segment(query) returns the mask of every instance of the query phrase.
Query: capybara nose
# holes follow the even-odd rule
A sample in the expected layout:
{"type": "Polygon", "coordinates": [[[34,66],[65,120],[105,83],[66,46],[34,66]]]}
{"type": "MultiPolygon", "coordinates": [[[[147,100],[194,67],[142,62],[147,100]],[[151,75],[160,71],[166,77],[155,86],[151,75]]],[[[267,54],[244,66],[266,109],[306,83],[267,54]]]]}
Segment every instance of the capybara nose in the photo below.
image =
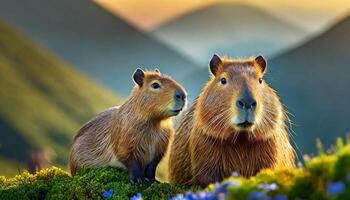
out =
{"type": "Polygon", "coordinates": [[[246,98],[242,98],[237,101],[236,104],[237,107],[242,110],[250,110],[248,109],[254,110],[257,105],[257,102],[251,97],[244,97],[246,98]]]}
{"type": "Polygon", "coordinates": [[[176,101],[185,101],[186,97],[186,95],[182,90],[178,89],[177,90],[176,88],[174,97],[176,101]]]}

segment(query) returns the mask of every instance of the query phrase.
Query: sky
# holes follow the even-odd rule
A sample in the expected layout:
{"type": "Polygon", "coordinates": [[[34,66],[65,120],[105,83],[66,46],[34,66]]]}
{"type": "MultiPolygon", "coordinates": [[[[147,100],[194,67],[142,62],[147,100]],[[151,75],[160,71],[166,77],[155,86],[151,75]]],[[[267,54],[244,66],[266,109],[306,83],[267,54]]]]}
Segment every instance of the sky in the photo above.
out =
{"type": "Polygon", "coordinates": [[[221,2],[236,2],[245,3],[263,8],[269,11],[275,15],[291,23],[312,31],[321,29],[347,14],[350,14],[350,0],[94,0],[99,4],[115,14],[120,16],[133,25],[144,31],[150,31],[172,19],[202,7],[221,2]]]}

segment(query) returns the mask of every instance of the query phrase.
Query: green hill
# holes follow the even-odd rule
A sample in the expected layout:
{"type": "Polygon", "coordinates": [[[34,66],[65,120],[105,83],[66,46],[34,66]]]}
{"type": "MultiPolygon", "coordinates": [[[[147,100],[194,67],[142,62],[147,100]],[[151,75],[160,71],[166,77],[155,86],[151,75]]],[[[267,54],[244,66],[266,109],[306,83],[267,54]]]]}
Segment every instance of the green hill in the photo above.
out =
{"type": "Polygon", "coordinates": [[[53,52],[77,69],[93,78],[101,83],[105,86],[118,92],[118,95],[127,96],[133,85],[130,76],[136,67],[152,69],[157,68],[163,73],[171,75],[174,79],[179,79],[193,69],[197,67],[192,61],[186,58],[159,41],[129,25],[121,18],[112,14],[96,4],[95,2],[87,0],[62,0],[56,1],[38,0],[22,1],[21,3],[11,0],[1,0],[0,7],[0,17],[22,30],[29,36],[51,51],[53,52]]]}
{"type": "Polygon", "coordinates": [[[37,46],[22,35],[4,23],[0,21],[0,141],[0,165],[1,175],[3,172],[2,168],[12,169],[11,173],[17,172],[17,168],[24,165],[28,156],[28,152],[34,148],[43,148],[54,156],[53,163],[63,165],[67,162],[68,147],[75,132],[83,123],[95,114],[107,107],[112,106],[118,103],[118,99],[109,92],[103,89],[97,84],[79,73],[42,48],[37,46]]]}
{"type": "Polygon", "coordinates": [[[264,10],[250,5],[228,2],[224,2],[207,6],[182,16],[157,28],[151,33],[163,41],[201,64],[205,64],[214,52],[223,55],[230,55],[241,56],[261,54],[268,56],[274,55],[285,49],[295,45],[300,41],[304,39],[307,34],[304,30],[294,25],[284,21],[264,10]]]}

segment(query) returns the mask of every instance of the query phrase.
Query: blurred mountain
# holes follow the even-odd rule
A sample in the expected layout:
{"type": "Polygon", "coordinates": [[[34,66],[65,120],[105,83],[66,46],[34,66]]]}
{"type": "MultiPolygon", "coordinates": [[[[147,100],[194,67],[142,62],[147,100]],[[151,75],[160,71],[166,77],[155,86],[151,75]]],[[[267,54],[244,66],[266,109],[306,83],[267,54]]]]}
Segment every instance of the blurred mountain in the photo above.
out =
{"type": "Polygon", "coordinates": [[[197,62],[203,64],[209,59],[213,52],[223,55],[232,55],[239,56],[263,54],[267,56],[273,55],[281,51],[294,45],[305,38],[306,34],[302,29],[286,22],[272,15],[265,11],[255,7],[243,4],[233,3],[218,3],[197,10],[176,19],[156,29],[153,33],[155,36],[184,54],[189,56],[197,62]]]}
{"type": "Polygon", "coordinates": [[[294,129],[297,135],[294,139],[303,152],[315,151],[315,138],[319,137],[326,147],[335,142],[335,138],[339,136],[343,136],[350,131],[350,108],[348,105],[350,101],[350,91],[349,87],[350,73],[350,69],[349,65],[350,61],[350,17],[347,17],[332,27],[326,32],[303,45],[291,51],[285,53],[270,61],[270,67],[271,83],[277,90],[288,109],[294,116],[294,120],[295,124],[294,129]]]}
{"type": "Polygon", "coordinates": [[[82,124],[94,115],[108,107],[116,105],[119,101],[116,97],[95,83],[71,68],[54,56],[32,42],[6,24],[0,21],[0,142],[0,174],[12,175],[17,172],[17,168],[24,167],[31,151],[35,149],[44,149],[53,159],[53,164],[65,165],[67,161],[69,147],[74,134],[82,124]]]}
{"type": "Polygon", "coordinates": [[[62,0],[58,1],[54,0],[33,0],[29,1],[11,0],[1,0],[0,5],[0,16],[26,33],[44,46],[55,53],[78,69],[99,81],[109,88],[112,89],[125,96],[128,95],[132,86],[131,74],[138,67],[146,68],[150,69],[159,68],[161,72],[171,75],[176,79],[182,76],[192,69],[196,67],[196,65],[183,56],[172,50],[160,42],[128,25],[124,21],[98,6],[93,1],[81,0],[62,0]]]}
{"type": "MultiPolygon", "coordinates": [[[[268,71],[265,78],[270,85],[276,90],[289,111],[293,115],[292,119],[294,123],[293,129],[296,134],[293,138],[299,148],[298,153],[302,152],[305,153],[315,152],[315,139],[319,137],[326,147],[335,142],[335,137],[343,136],[350,131],[350,91],[349,87],[350,73],[350,58],[349,54],[350,50],[350,16],[338,23],[322,34],[314,38],[302,45],[292,50],[286,52],[269,61],[268,71]]],[[[192,99],[199,94],[200,89],[209,77],[209,73],[207,69],[203,69],[192,72],[183,82],[193,86],[187,90],[192,94],[192,99]]]]}

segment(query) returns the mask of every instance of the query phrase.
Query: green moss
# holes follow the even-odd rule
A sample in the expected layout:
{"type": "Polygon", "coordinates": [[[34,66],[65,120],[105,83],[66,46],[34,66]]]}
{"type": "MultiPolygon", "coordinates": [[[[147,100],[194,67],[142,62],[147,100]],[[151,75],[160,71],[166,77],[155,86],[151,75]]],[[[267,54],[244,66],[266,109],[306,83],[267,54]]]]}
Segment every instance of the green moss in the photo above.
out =
{"type": "Polygon", "coordinates": [[[112,189],[114,194],[108,199],[127,199],[139,192],[142,193],[144,199],[165,199],[168,197],[175,196],[176,194],[185,192],[191,188],[179,185],[172,185],[165,183],[155,183],[148,185],[138,184],[140,185],[133,185],[129,183],[128,177],[125,171],[110,167],[98,169],[83,169],[78,172],[76,176],[70,177],[67,172],[55,167],[40,171],[35,176],[26,172],[9,179],[0,176],[0,199],[85,199],[102,199],[101,195],[107,190],[112,189]]]}

